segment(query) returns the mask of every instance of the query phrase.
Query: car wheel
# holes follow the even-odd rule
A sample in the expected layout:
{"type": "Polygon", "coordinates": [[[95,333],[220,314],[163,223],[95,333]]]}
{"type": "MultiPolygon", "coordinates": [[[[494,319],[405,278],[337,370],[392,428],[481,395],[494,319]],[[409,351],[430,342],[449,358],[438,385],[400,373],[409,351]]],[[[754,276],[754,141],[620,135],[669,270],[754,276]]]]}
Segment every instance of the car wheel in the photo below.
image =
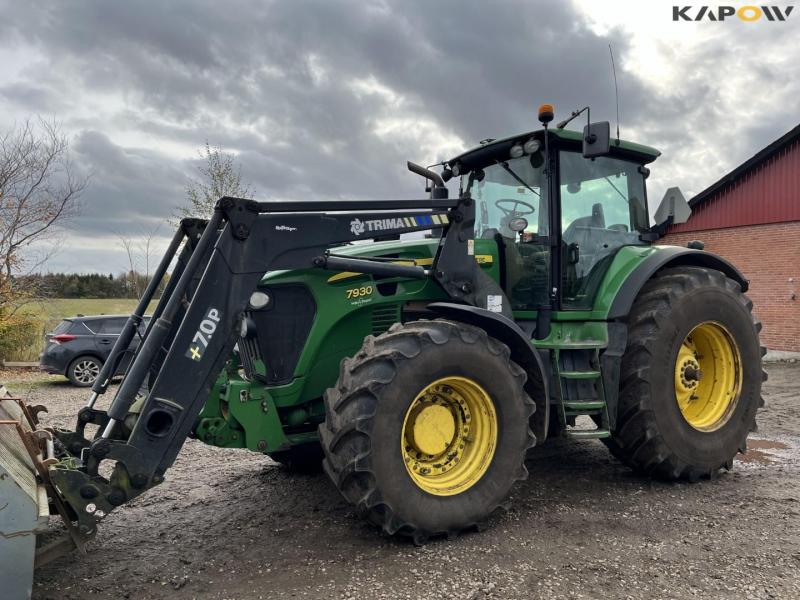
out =
{"type": "Polygon", "coordinates": [[[92,356],[81,356],[72,361],[67,371],[67,377],[73,385],[80,387],[87,387],[92,385],[97,378],[102,367],[102,362],[98,359],[92,356]]]}

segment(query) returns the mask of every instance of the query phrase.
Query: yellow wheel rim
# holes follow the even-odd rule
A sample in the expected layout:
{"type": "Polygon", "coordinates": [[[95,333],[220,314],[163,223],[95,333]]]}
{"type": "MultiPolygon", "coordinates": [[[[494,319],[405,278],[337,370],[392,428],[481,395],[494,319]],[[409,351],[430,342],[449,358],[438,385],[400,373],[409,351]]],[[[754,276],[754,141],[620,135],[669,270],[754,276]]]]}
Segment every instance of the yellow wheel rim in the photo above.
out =
{"type": "Polygon", "coordinates": [[[740,354],[737,345],[725,327],[718,323],[709,321],[696,326],[685,338],[679,350],[675,366],[675,390],[677,403],[684,418],[693,428],[702,431],[712,431],[720,428],[728,421],[738,401],[742,383],[740,354]]]}
{"type": "Polygon", "coordinates": [[[496,412],[490,396],[480,385],[467,378],[454,376],[440,379],[425,387],[415,398],[405,415],[401,440],[401,452],[409,475],[417,486],[429,493],[441,496],[455,495],[464,492],[478,482],[489,467],[496,448],[498,428],[496,412]]]}

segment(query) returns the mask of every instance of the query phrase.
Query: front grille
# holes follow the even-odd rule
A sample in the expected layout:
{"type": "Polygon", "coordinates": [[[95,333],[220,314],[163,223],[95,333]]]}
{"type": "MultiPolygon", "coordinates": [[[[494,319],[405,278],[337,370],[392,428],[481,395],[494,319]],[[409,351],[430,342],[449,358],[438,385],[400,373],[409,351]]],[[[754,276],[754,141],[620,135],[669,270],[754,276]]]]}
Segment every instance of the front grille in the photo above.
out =
{"type": "Polygon", "coordinates": [[[239,345],[242,365],[249,378],[255,378],[255,360],[262,360],[266,368],[265,382],[273,385],[285,383],[291,380],[300,357],[315,317],[316,307],[313,297],[305,286],[295,285],[287,285],[266,289],[271,298],[268,308],[246,313],[256,325],[256,338],[247,340],[240,338],[239,345]]]}
{"type": "Polygon", "coordinates": [[[394,304],[375,308],[372,313],[372,331],[373,335],[379,335],[385,332],[394,324],[400,321],[400,313],[398,304],[394,304]]]}
{"type": "MultiPolygon", "coordinates": [[[[256,339],[249,339],[240,337],[238,343],[239,353],[244,371],[248,378],[251,380],[255,379],[257,373],[255,365],[255,360],[261,360],[261,356],[256,339]]],[[[248,312],[244,315],[252,319],[252,313],[248,312]]]]}

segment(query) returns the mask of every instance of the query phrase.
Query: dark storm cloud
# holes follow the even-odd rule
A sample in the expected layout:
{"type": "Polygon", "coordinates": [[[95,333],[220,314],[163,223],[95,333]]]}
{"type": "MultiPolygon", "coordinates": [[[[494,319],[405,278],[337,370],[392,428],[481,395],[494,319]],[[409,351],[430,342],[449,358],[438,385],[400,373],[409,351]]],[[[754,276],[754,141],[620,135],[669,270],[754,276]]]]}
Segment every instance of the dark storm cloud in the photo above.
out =
{"type": "Polygon", "coordinates": [[[149,150],[119,147],[103,134],[95,131],[85,131],[77,137],[73,146],[75,160],[90,177],[90,183],[82,198],[84,209],[80,217],[71,221],[70,228],[75,233],[89,237],[93,235],[106,236],[118,233],[134,234],[141,233],[143,228],[149,230],[172,214],[175,201],[183,192],[186,181],[186,173],[164,159],[162,155],[149,150]]]}
{"type": "MultiPolygon", "coordinates": [[[[613,101],[606,41],[588,32],[567,4],[552,4],[546,11],[532,2],[485,4],[404,2],[391,5],[372,5],[359,2],[189,3],[89,3],[26,6],[27,13],[18,17],[19,27],[49,55],[52,62],[71,70],[83,90],[123,92],[137,107],[130,116],[144,130],[160,129],[197,146],[204,139],[243,151],[248,173],[262,192],[269,195],[304,191],[335,195],[368,190],[390,196],[398,184],[412,187],[407,176],[389,175],[402,167],[401,159],[414,148],[398,147],[374,137],[371,118],[381,111],[381,98],[352,93],[352,79],[372,77],[405,99],[398,116],[432,119],[469,143],[535,126],[535,105],[558,98],[563,112],[591,102],[598,116],[608,116],[613,101]],[[228,123],[253,128],[258,135],[244,136],[225,127],[228,123]],[[337,153],[321,153],[319,145],[329,142],[340,146],[337,153]],[[325,73],[319,81],[315,76],[313,62],[325,73]]],[[[643,92],[631,85],[628,93],[633,100],[643,92]]],[[[416,160],[440,158],[415,155],[416,160]]],[[[617,40],[621,52],[625,40],[617,40]]]]}
{"type": "Polygon", "coordinates": [[[59,93],[51,88],[39,85],[35,83],[26,83],[24,82],[0,86],[0,98],[4,98],[11,103],[27,107],[32,113],[47,114],[55,113],[62,106],[59,93]]]}
{"type": "MultiPolygon", "coordinates": [[[[617,29],[602,37],[589,30],[570,2],[357,2],[353,1],[87,2],[74,3],[17,3],[3,11],[14,18],[0,22],[0,37],[7,45],[34,49],[42,56],[22,69],[14,82],[0,87],[0,98],[22,112],[48,112],[76,132],[76,162],[92,175],[85,216],[78,225],[82,235],[135,228],[144,220],[166,219],[181,199],[196,162],[176,157],[176,144],[185,151],[208,142],[236,152],[246,180],[253,183],[258,198],[399,197],[420,194],[420,181],[403,170],[405,159],[432,162],[446,158],[434,143],[438,135],[467,144],[537,127],[535,108],[540,102],[556,102],[559,117],[590,103],[594,120],[613,119],[614,94],[607,45],[613,41],[619,67],[633,50],[629,38],[617,29]],[[116,132],[137,132],[141,148],[124,147],[116,132]],[[85,107],[107,107],[100,116],[85,107]]],[[[734,166],[728,157],[746,155],[793,125],[785,115],[742,125],[709,142],[709,129],[725,129],[724,90],[708,70],[722,54],[742,63],[743,72],[754,67],[750,46],[731,44],[732,35],[724,35],[697,50],[679,88],[657,96],[631,73],[619,69],[623,130],[634,127],[643,140],[666,151],[660,163],[671,177],[680,171],[682,151],[690,146],[699,157],[708,156],[707,173],[693,180],[708,183],[723,173],[721,165],[734,166]],[[714,141],[722,145],[728,158],[714,152],[714,141]]],[[[758,65],[753,79],[763,85],[782,85],[780,68],[758,65]]],[[[788,30],[765,29],[756,36],[788,35],[788,30]]],[[[663,53],[681,57],[682,47],[663,47],[663,53]]]]}
{"type": "Polygon", "coordinates": [[[668,186],[680,184],[688,197],[699,192],[770,143],[797,125],[800,120],[796,99],[800,89],[800,64],[796,60],[797,24],[763,22],[757,27],[742,23],[728,23],[713,30],[717,35],[696,46],[662,45],[660,50],[668,61],[687,66],[680,72],[680,80],[664,94],[644,97],[644,110],[640,111],[637,129],[664,153],[654,169],[654,178],[649,187],[658,191],[658,196],[651,195],[651,205],[661,198],[660,192],[668,186]]]}

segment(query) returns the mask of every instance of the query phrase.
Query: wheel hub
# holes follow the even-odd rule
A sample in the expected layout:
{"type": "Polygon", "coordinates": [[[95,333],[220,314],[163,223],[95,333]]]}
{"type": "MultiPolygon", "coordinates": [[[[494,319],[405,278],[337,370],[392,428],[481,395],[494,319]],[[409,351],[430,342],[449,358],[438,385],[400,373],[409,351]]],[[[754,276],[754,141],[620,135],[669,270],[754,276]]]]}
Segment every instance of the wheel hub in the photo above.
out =
{"type": "Polygon", "coordinates": [[[702,372],[699,364],[691,350],[687,346],[688,351],[681,361],[679,357],[679,381],[676,386],[683,391],[691,391],[695,389],[702,378],[702,372]]]}
{"type": "Polygon", "coordinates": [[[440,455],[451,443],[455,433],[456,421],[450,410],[439,404],[428,404],[421,409],[415,419],[411,433],[411,442],[417,452],[428,455],[440,455]]]}
{"type": "Polygon", "coordinates": [[[736,342],[724,326],[715,322],[705,322],[696,326],[685,338],[678,352],[675,365],[675,391],[677,403],[684,418],[692,427],[701,431],[712,431],[720,428],[727,422],[738,401],[742,380],[740,355],[736,342]]]}
{"type": "Polygon", "coordinates": [[[446,377],[433,382],[421,391],[411,404],[406,414],[401,442],[402,456],[409,474],[416,485],[431,494],[445,496],[461,493],[476,483],[486,471],[493,456],[497,440],[497,419],[493,402],[487,392],[475,382],[463,377],[446,377]]]}
{"type": "Polygon", "coordinates": [[[97,365],[90,361],[81,361],[74,367],[74,372],[76,379],[82,383],[90,383],[99,375],[99,369],[97,365]]]}

